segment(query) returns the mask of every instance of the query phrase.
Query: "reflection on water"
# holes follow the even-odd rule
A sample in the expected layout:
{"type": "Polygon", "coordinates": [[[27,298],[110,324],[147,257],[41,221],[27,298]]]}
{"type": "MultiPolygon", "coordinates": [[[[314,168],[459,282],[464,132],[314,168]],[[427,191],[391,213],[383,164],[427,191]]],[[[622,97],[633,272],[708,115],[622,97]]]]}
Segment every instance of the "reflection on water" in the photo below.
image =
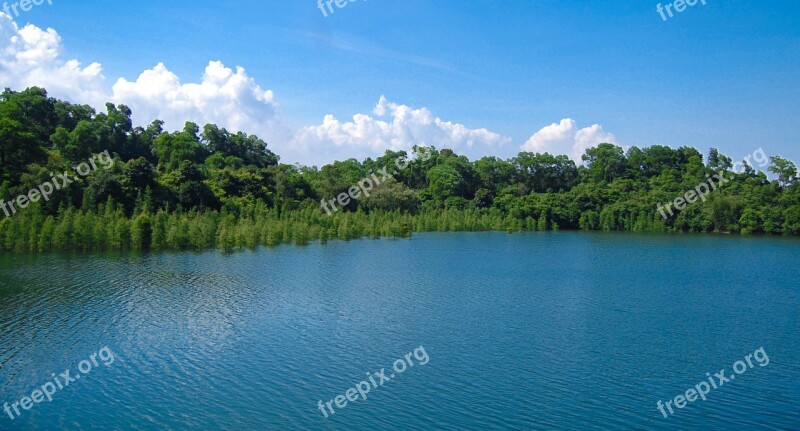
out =
{"type": "Polygon", "coordinates": [[[115,354],[115,366],[92,373],[13,421],[0,413],[0,430],[100,429],[141,430],[292,429],[454,429],[796,429],[800,421],[800,337],[800,296],[796,283],[800,241],[789,239],[587,234],[565,232],[556,234],[429,234],[402,241],[381,240],[270,249],[226,255],[216,253],[0,256],[0,403],[18,400],[48,380],[52,372],[73,368],[90,354],[107,345],[115,354]],[[423,344],[433,359],[423,373],[410,373],[385,385],[373,396],[325,419],[316,406],[351,387],[368,371],[391,366],[390,361],[423,344]],[[707,372],[719,370],[763,345],[771,363],[664,420],[655,404],[684,391],[707,372]]]}

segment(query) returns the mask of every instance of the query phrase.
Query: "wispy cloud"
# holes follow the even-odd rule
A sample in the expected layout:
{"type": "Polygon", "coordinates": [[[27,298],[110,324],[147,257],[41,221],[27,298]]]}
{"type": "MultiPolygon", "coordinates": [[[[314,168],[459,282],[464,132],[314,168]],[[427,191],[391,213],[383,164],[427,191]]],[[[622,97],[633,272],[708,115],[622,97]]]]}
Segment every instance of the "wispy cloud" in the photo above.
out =
{"type": "Polygon", "coordinates": [[[431,58],[389,49],[369,39],[350,34],[338,32],[334,35],[328,27],[320,27],[315,30],[300,30],[281,28],[279,29],[284,32],[300,38],[310,45],[321,48],[335,49],[368,57],[377,58],[393,62],[412,64],[419,66],[432,68],[443,72],[452,73],[456,72],[455,68],[439,60],[431,58]]]}

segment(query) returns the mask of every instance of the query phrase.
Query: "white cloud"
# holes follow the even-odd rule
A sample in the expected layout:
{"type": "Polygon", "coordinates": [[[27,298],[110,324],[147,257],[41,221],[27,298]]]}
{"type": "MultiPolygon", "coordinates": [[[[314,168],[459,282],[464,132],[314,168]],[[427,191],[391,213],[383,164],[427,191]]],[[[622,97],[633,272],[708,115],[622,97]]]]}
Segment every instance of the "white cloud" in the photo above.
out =
{"type": "Polygon", "coordinates": [[[586,128],[578,129],[575,120],[568,118],[543,128],[534,134],[522,145],[521,150],[542,153],[547,152],[557,155],[566,154],[577,163],[582,163],[581,157],[587,149],[603,143],[615,143],[616,139],[613,134],[605,132],[602,126],[596,124],[586,128]]]}
{"type": "MultiPolygon", "coordinates": [[[[439,148],[450,148],[474,158],[491,153],[511,142],[510,138],[483,128],[473,128],[437,117],[426,107],[415,108],[392,102],[382,95],[370,114],[356,113],[350,121],[342,121],[330,114],[324,116],[321,124],[308,126],[292,132],[283,120],[273,91],[263,88],[241,67],[231,69],[217,61],[209,62],[198,83],[184,82],[162,63],[144,71],[133,81],[120,77],[109,89],[101,65],[95,61],[84,68],[78,60],[65,58],[61,37],[54,29],[44,30],[29,24],[21,28],[7,15],[0,13],[0,84],[19,90],[32,86],[44,87],[54,97],[91,105],[102,112],[106,101],[127,105],[132,109],[136,125],[146,125],[156,118],[164,120],[166,130],[180,130],[186,120],[201,124],[214,123],[231,131],[241,131],[258,135],[269,143],[272,150],[281,155],[284,161],[320,164],[351,157],[360,158],[380,156],[388,149],[409,151],[414,145],[433,145],[439,148]]],[[[585,149],[603,142],[614,142],[614,136],[606,132],[599,125],[578,129],[574,120],[565,119],[538,131],[522,146],[522,150],[569,155],[578,162],[585,149]]]]}
{"type": "Polygon", "coordinates": [[[415,108],[391,102],[382,95],[372,113],[375,117],[365,114],[355,114],[350,122],[342,122],[332,115],[326,115],[321,124],[305,127],[296,133],[292,146],[295,150],[310,154],[313,150],[316,161],[329,161],[335,158],[379,156],[387,149],[398,150],[409,150],[415,145],[433,145],[439,148],[449,148],[463,152],[480,152],[490,147],[498,147],[511,142],[509,138],[483,128],[474,129],[435,117],[428,108],[415,108]]]}
{"type": "Polygon", "coordinates": [[[61,37],[52,29],[42,30],[32,24],[20,29],[11,18],[0,13],[0,83],[18,90],[34,85],[46,88],[51,96],[77,103],[87,103],[103,113],[105,102],[128,105],[132,109],[134,124],[147,125],[155,119],[164,120],[166,130],[181,130],[186,120],[201,124],[214,123],[230,130],[256,134],[270,143],[271,149],[290,162],[323,163],[338,159],[381,155],[386,149],[409,149],[415,144],[462,148],[506,143],[509,139],[483,129],[473,129],[437,118],[427,109],[414,109],[381,99],[373,112],[378,117],[391,116],[386,122],[364,114],[353,115],[353,122],[341,122],[331,115],[324,116],[323,123],[292,132],[280,118],[279,107],[273,92],[262,87],[240,67],[233,70],[216,61],[210,61],[198,83],[184,82],[163,63],[144,71],[133,81],[120,77],[109,89],[98,62],[82,68],[78,60],[65,58],[61,37]]]}
{"type": "Polygon", "coordinates": [[[33,86],[44,87],[54,96],[97,106],[104,103],[106,95],[103,89],[104,78],[101,65],[96,62],[83,68],[78,60],[66,60],[62,59],[63,49],[60,37],[56,31],[50,28],[43,30],[31,24],[21,28],[6,14],[0,12],[0,84],[18,90],[33,86]]]}
{"type": "Polygon", "coordinates": [[[270,139],[271,130],[276,127],[279,107],[271,90],[264,90],[239,66],[235,72],[221,63],[213,61],[206,67],[200,83],[181,83],[180,79],[162,63],[143,72],[133,83],[121,77],[114,85],[111,100],[116,103],[123,103],[132,108],[137,123],[148,123],[156,119],[164,120],[167,130],[181,129],[186,121],[192,121],[199,124],[214,123],[232,130],[258,134],[263,138],[270,139]]]}
{"type": "Polygon", "coordinates": [[[16,90],[37,86],[45,88],[51,96],[77,103],[89,104],[104,113],[106,102],[128,105],[132,110],[135,124],[146,125],[157,118],[165,121],[166,130],[181,130],[186,120],[200,124],[214,123],[231,130],[256,134],[269,141],[282,136],[284,143],[291,136],[280,123],[278,114],[279,108],[272,91],[263,89],[240,67],[235,72],[220,62],[210,61],[204,72],[200,83],[184,83],[162,63],[141,73],[134,82],[119,78],[109,91],[101,67],[97,62],[85,67],[76,59],[65,59],[61,36],[53,29],[43,30],[30,24],[21,29],[8,15],[0,13],[0,83],[16,90]]]}

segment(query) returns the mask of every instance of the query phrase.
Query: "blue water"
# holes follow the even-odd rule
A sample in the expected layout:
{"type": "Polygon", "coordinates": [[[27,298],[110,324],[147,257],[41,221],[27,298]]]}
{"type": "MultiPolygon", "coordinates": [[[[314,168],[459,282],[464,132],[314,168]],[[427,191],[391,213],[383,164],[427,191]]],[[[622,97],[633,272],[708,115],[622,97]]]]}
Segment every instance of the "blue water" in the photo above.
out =
{"type": "Polygon", "coordinates": [[[82,377],[13,419],[0,410],[0,430],[483,430],[498,429],[547,430],[800,429],[800,241],[792,239],[686,235],[665,236],[564,233],[525,234],[424,234],[409,240],[380,240],[269,249],[225,255],[218,253],[0,256],[0,401],[12,404],[53,380],[50,374],[70,369],[82,377]],[[722,369],[763,347],[770,361],[765,367],[759,364],[695,402],[665,418],[655,404],[672,399],[722,369]],[[317,405],[334,399],[384,367],[390,373],[393,362],[422,347],[429,361],[424,365],[412,354],[414,366],[352,403],[325,418],[317,405]],[[101,361],[83,376],[77,366],[105,346],[114,354],[108,367],[101,361]]]}

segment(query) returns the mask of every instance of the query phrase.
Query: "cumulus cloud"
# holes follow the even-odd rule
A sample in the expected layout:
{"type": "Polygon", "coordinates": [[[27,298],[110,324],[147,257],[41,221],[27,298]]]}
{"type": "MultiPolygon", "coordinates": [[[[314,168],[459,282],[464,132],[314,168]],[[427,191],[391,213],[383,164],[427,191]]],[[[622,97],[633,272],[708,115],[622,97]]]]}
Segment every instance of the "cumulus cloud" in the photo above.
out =
{"type": "Polygon", "coordinates": [[[269,140],[277,138],[283,132],[285,142],[291,135],[282,128],[279,119],[279,106],[272,91],[263,89],[239,66],[235,71],[226,67],[220,62],[210,61],[203,74],[200,83],[184,83],[162,63],[141,73],[134,82],[121,77],[109,90],[100,63],[93,63],[83,68],[77,59],[65,59],[61,36],[53,29],[43,30],[31,24],[21,28],[7,15],[0,13],[0,84],[19,90],[32,86],[45,87],[51,96],[77,103],[87,103],[103,113],[105,103],[127,104],[132,110],[135,124],[146,125],[156,119],[164,120],[166,130],[181,130],[186,120],[201,124],[214,123],[233,131],[245,131],[269,140]]]}
{"type": "MultiPolygon", "coordinates": [[[[280,115],[280,108],[273,91],[263,88],[241,67],[232,69],[217,61],[210,61],[197,82],[184,82],[163,63],[144,71],[133,82],[121,77],[109,88],[101,66],[97,61],[84,66],[78,60],[65,58],[62,39],[54,29],[42,29],[30,24],[21,28],[7,15],[0,13],[0,85],[18,90],[33,86],[45,87],[53,97],[90,105],[102,112],[107,101],[127,105],[132,109],[136,125],[147,125],[155,119],[164,120],[166,130],[180,130],[186,120],[201,124],[214,123],[229,130],[256,134],[270,143],[271,149],[281,155],[284,161],[321,164],[349,157],[362,158],[380,156],[388,149],[409,151],[415,145],[433,145],[439,148],[450,148],[473,158],[492,153],[511,142],[510,138],[483,128],[470,128],[462,124],[443,120],[424,107],[416,108],[393,102],[382,96],[369,114],[356,113],[349,122],[340,120],[333,115],[325,115],[321,123],[297,129],[290,129],[280,115]]],[[[603,142],[613,142],[615,138],[599,125],[578,129],[574,120],[566,118],[559,123],[545,127],[531,137],[521,148],[525,151],[566,153],[578,162],[586,149],[603,142]]]]}
{"type": "Polygon", "coordinates": [[[358,158],[380,155],[387,149],[408,151],[415,145],[433,145],[439,148],[450,148],[467,152],[479,152],[488,148],[502,146],[510,142],[510,138],[490,131],[484,128],[472,129],[460,124],[442,120],[426,108],[414,108],[390,101],[382,95],[371,114],[355,114],[350,122],[344,122],[331,115],[326,115],[321,124],[305,127],[296,133],[292,146],[295,150],[307,152],[314,150],[318,159],[326,160],[344,154],[358,158]]]}
{"type": "Polygon", "coordinates": [[[34,85],[47,88],[54,96],[97,106],[103,104],[107,95],[103,88],[104,77],[100,63],[92,63],[84,68],[79,61],[73,59],[67,60],[62,59],[63,49],[60,37],[56,31],[50,28],[43,30],[33,25],[29,24],[21,28],[6,14],[0,12],[0,82],[4,86],[20,90],[34,85]]]}
{"type": "Polygon", "coordinates": [[[605,132],[602,126],[596,124],[579,130],[575,120],[568,118],[543,128],[534,134],[522,145],[521,150],[542,153],[547,152],[558,155],[566,154],[577,163],[582,163],[581,157],[587,149],[603,143],[615,143],[615,138],[613,134],[605,132]]]}
{"type": "Polygon", "coordinates": [[[192,121],[199,124],[214,123],[232,130],[259,134],[263,137],[276,127],[279,107],[271,90],[264,90],[239,66],[235,72],[220,62],[211,61],[206,68],[200,83],[181,83],[180,79],[162,63],[144,72],[133,82],[120,78],[113,86],[111,100],[117,103],[123,103],[131,107],[134,113],[134,119],[139,123],[148,123],[156,119],[164,120],[167,130],[181,129],[186,121],[192,121]]]}
{"type": "Polygon", "coordinates": [[[272,149],[283,156],[285,161],[299,161],[305,163],[324,163],[347,157],[380,156],[386,149],[409,150],[415,144],[464,149],[505,144],[510,139],[484,129],[470,129],[463,125],[440,119],[424,108],[416,109],[390,102],[383,96],[373,111],[375,118],[366,114],[355,114],[351,122],[341,122],[332,115],[326,115],[321,123],[293,132],[280,117],[278,104],[273,91],[263,88],[239,66],[234,70],[216,61],[209,62],[198,83],[184,82],[163,63],[142,72],[133,81],[120,77],[109,89],[99,63],[92,63],[84,68],[78,60],[65,58],[62,39],[54,29],[43,30],[30,24],[21,29],[9,16],[0,13],[0,83],[18,90],[32,86],[44,87],[54,97],[91,105],[102,113],[106,101],[126,105],[132,108],[134,124],[147,125],[155,119],[164,120],[166,130],[181,130],[186,120],[199,124],[214,123],[230,130],[257,134],[271,144],[272,149]]]}

